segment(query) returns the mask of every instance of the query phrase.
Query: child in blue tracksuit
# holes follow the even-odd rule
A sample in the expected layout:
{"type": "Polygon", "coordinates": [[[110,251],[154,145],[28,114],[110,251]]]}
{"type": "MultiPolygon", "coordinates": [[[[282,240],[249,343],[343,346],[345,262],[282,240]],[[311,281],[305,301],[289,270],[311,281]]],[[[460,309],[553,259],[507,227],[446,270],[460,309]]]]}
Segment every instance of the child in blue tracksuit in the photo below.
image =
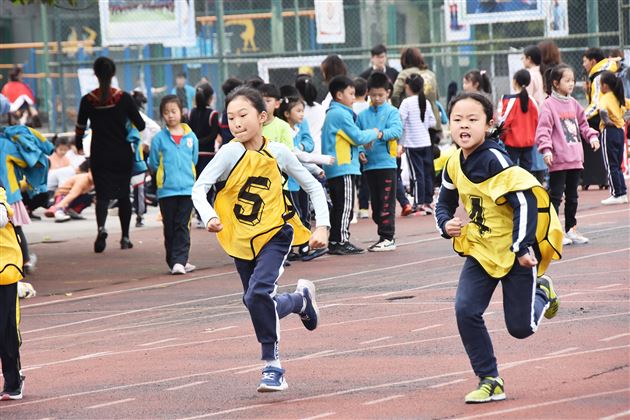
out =
{"type": "Polygon", "coordinates": [[[198,139],[187,124],[181,123],[183,109],[178,97],[174,95],[166,95],[160,103],[160,113],[165,122],[166,127],[153,137],[149,159],[149,165],[156,174],[157,186],[157,194],[162,215],[166,255],[166,261],[173,274],[183,274],[193,271],[196,267],[188,262],[190,243],[190,219],[193,206],[191,196],[196,177],[195,165],[198,159],[198,139]]]}
{"type": "Polygon", "coordinates": [[[360,170],[358,158],[358,146],[377,140],[379,130],[375,128],[366,130],[359,129],[355,122],[356,116],[352,110],[355,94],[354,82],[346,76],[337,76],[330,81],[329,90],[333,99],[327,112],[322,131],[322,154],[334,156],[335,160],[334,164],[323,166],[327,178],[330,196],[332,203],[329,253],[339,255],[363,254],[364,250],[350,243],[349,225],[353,217],[354,197],[354,187],[353,176],[360,175],[360,170]]]}
{"type": "Polygon", "coordinates": [[[402,123],[398,109],[387,102],[390,92],[390,82],[386,75],[380,72],[373,72],[367,82],[368,92],[371,102],[369,108],[361,112],[358,117],[358,126],[362,129],[379,129],[377,140],[362,147],[359,157],[364,166],[363,170],[367,177],[367,182],[369,187],[373,221],[378,225],[379,240],[367,249],[373,252],[392,251],[396,248],[394,239],[395,229],[396,184],[397,176],[397,164],[396,159],[398,146],[397,142],[402,134],[402,123]]]}

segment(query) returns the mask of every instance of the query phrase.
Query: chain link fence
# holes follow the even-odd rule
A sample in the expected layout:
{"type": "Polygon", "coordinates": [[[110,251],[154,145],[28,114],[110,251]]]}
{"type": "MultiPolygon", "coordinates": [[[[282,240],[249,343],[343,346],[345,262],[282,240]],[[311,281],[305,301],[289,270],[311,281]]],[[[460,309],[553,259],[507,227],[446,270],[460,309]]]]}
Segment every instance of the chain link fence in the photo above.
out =
{"type": "MultiPolygon", "coordinates": [[[[399,67],[399,54],[402,48],[410,46],[419,47],[428,65],[438,76],[439,92],[444,103],[448,84],[454,81],[460,86],[464,73],[473,68],[486,70],[491,77],[496,97],[509,92],[509,62],[511,54],[519,55],[525,46],[537,43],[548,37],[547,21],[497,22],[471,25],[469,40],[447,41],[449,26],[453,24],[452,4],[483,4],[483,0],[347,0],[343,3],[345,26],[345,42],[341,44],[318,44],[313,0],[195,0],[197,44],[191,48],[169,48],[159,44],[103,48],[101,44],[99,6],[96,0],[80,1],[75,8],[35,6],[16,6],[6,1],[0,3],[0,84],[5,80],[12,64],[24,64],[26,80],[36,93],[41,108],[48,117],[51,131],[71,130],[75,122],[80,93],[77,75],[80,68],[89,68],[98,55],[107,55],[116,61],[119,85],[126,90],[143,89],[148,97],[147,111],[154,117],[161,96],[171,91],[177,74],[185,72],[193,85],[206,76],[217,92],[217,107],[222,108],[220,86],[224,79],[231,76],[248,79],[264,71],[270,82],[280,85],[292,84],[299,68],[304,65],[311,66],[322,97],[327,93],[317,63],[328,54],[340,54],[352,75],[357,75],[369,66],[370,50],[373,45],[383,43],[387,45],[390,66],[399,67]],[[278,58],[284,59],[290,67],[277,67],[278,58]]],[[[598,46],[606,50],[630,46],[630,0],[571,0],[558,3],[566,5],[568,33],[554,38],[562,53],[562,60],[575,68],[578,79],[583,80],[582,53],[588,46],[598,46]]],[[[546,11],[555,5],[555,0],[538,0],[546,11]]]]}

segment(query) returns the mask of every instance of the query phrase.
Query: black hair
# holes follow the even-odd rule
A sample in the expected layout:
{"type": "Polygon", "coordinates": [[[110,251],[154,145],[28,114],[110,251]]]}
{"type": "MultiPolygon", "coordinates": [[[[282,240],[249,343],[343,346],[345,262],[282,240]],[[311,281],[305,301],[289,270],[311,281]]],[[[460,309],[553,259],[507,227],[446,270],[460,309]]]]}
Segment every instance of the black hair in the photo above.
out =
{"type": "Polygon", "coordinates": [[[368,90],[382,88],[386,90],[390,89],[390,83],[389,79],[385,73],[379,71],[375,71],[367,78],[367,86],[368,90]]]}
{"type": "Polygon", "coordinates": [[[265,84],[264,80],[258,76],[254,76],[244,82],[246,83],[244,84],[255,89],[259,89],[261,86],[265,84]]]}
{"type": "Polygon", "coordinates": [[[592,47],[593,48],[589,48],[584,52],[583,57],[585,57],[590,60],[595,60],[599,62],[605,59],[605,57],[604,53],[600,48],[592,47]]]}
{"type": "Polygon", "coordinates": [[[116,67],[114,61],[107,57],[101,56],[96,59],[93,64],[93,71],[99,82],[99,86],[101,93],[100,104],[102,105],[106,103],[110,95],[110,91],[111,81],[116,71],[116,67]]]}
{"type": "Polygon", "coordinates": [[[605,84],[609,87],[618,101],[620,106],[623,106],[625,103],[625,97],[624,90],[623,81],[613,73],[609,71],[603,71],[600,76],[600,83],[605,84]]]}
{"type": "Polygon", "coordinates": [[[18,66],[15,66],[9,74],[9,80],[14,82],[19,81],[20,74],[22,73],[22,68],[18,66]]]}
{"type": "Polygon", "coordinates": [[[292,109],[296,106],[300,104],[304,104],[303,100],[298,96],[286,96],[281,99],[280,107],[275,111],[275,116],[278,117],[287,122],[289,122],[287,117],[286,117],[285,113],[290,113],[292,109]]]}
{"type": "Polygon", "coordinates": [[[90,167],[90,159],[88,158],[86,158],[78,167],[79,172],[82,173],[86,173],[89,171],[90,167]]]}
{"type": "Polygon", "coordinates": [[[521,88],[521,90],[518,95],[519,97],[521,110],[523,113],[527,113],[529,104],[529,95],[526,88],[530,84],[531,80],[531,76],[528,70],[524,69],[520,69],[514,74],[513,79],[521,88]]]}
{"type": "Polygon", "coordinates": [[[478,89],[491,95],[492,91],[490,80],[486,72],[478,70],[471,70],[464,75],[464,78],[474,84],[478,84],[478,89]]]}
{"type": "Polygon", "coordinates": [[[367,82],[364,78],[360,77],[357,77],[353,79],[353,80],[355,88],[355,95],[358,99],[360,97],[364,98],[366,97],[368,88],[367,87],[367,82]]]}
{"type": "Polygon", "coordinates": [[[262,94],[257,90],[250,87],[244,86],[240,86],[233,90],[227,97],[225,101],[225,109],[227,110],[229,103],[238,97],[243,97],[249,101],[259,114],[266,111],[266,110],[262,94]]]}
{"type": "Polygon", "coordinates": [[[301,95],[300,94],[296,87],[292,85],[282,85],[279,90],[282,98],[291,97],[298,97],[301,95]]]}
{"type": "Polygon", "coordinates": [[[187,78],[187,74],[185,72],[181,72],[176,75],[176,78],[182,78],[186,79],[187,78]]]}
{"type": "Polygon", "coordinates": [[[339,56],[334,54],[326,57],[321,63],[320,68],[323,74],[325,82],[330,82],[334,77],[339,76],[346,76],[348,71],[347,70],[347,66],[339,56]]]}
{"type": "Polygon", "coordinates": [[[301,74],[296,77],[295,86],[304,100],[308,106],[313,106],[318,96],[318,92],[316,86],[313,84],[311,76],[305,74],[301,74]]]}
{"type": "Polygon", "coordinates": [[[329,87],[329,91],[331,95],[333,100],[336,100],[336,93],[343,91],[349,87],[355,87],[353,80],[346,76],[337,76],[330,80],[329,87]]]}
{"type": "Polygon", "coordinates": [[[554,87],[554,82],[559,82],[562,78],[566,70],[573,71],[572,67],[566,64],[562,63],[548,69],[545,74],[544,80],[546,81],[546,91],[548,95],[551,95],[552,91],[554,87]]]}
{"type": "Polygon", "coordinates": [[[58,137],[56,134],[53,139],[53,142],[55,149],[59,146],[70,146],[70,142],[68,138],[64,137],[58,137]]]}
{"type": "Polygon", "coordinates": [[[162,116],[166,105],[169,103],[175,103],[178,107],[183,117],[183,107],[181,102],[178,96],[173,94],[170,94],[163,97],[160,102],[159,109],[160,116],[162,116]]]}
{"type": "Polygon", "coordinates": [[[269,83],[265,83],[258,87],[259,92],[260,92],[263,97],[269,97],[274,98],[278,100],[280,100],[282,97],[278,88],[276,85],[269,83]]]}
{"type": "Polygon", "coordinates": [[[449,103],[448,110],[448,116],[450,120],[452,111],[456,103],[463,100],[467,99],[471,99],[481,104],[483,108],[484,112],[486,116],[486,123],[489,123],[493,118],[494,110],[492,102],[484,95],[478,92],[464,92],[459,94],[449,103]]]}
{"type": "Polygon", "coordinates": [[[214,94],[214,90],[209,83],[204,83],[196,87],[195,99],[196,109],[205,109],[208,105],[214,94]]]}
{"type": "Polygon", "coordinates": [[[524,48],[523,54],[525,57],[529,57],[533,63],[537,66],[541,66],[540,65],[542,61],[542,55],[539,47],[535,45],[531,45],[524,48]]]}
{"type": "Polygon", "coordinates": [[[371,56],[376,56],[387,53],[387,49],[385,45],[383,44],[376,44],[371,50],[371,56]]]}
{"type": "Polygon", "coordinates": [[[455,97],[456,96],[458,91],[458,87],[457,82],[453,81],[448,85],[447,90],[447,100],[446,104],[450,103],[451,99],[455,97]]]}
{"type": "Polygon", "coordinates": [[[418,96],[418,104],[420,111],[421,122],[424,122],[426,110],[426,97],[424,93],[424,80],[419,74],[413,74],[405,79],[405,84],[408,85],[413,93],[418,96]]]}
{"type": "Polygon", "coordinates": [[[243,85],[243,81],[239,79],[234,77],[230,77],[224,81],[221,87],[223,92],[225,96],[229,95],[232,91],[238,87],[243,85]]]}
{"type": "Polygon", "coordinates": [[[145,95],[140,91],[134,90],[131,95],[133,100],[135,104],[138,109],[142,109],[147,102],[147,99],[145,95]]]}

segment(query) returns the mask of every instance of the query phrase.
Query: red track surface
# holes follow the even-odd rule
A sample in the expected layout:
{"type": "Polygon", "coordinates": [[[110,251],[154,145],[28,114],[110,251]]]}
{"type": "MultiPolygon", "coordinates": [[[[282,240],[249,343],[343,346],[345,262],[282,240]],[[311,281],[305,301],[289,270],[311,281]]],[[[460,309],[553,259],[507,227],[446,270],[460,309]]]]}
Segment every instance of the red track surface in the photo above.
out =
{"type": "MultiPolygon", "coordinates": [[[[133,237],[137,247],[130,251],[113,250],[114,237],[103,255],[91,253],[91,238],[64,243],[33,245],[40,258],[40,270],[30,279],[38,290],[39,296],[23,303],[23,337],[22,358],[27,381],[23,401],[0,403],[0,418],[256,418],[455,418],[500,415],[513,418],[594,418],[630,414],[630,307],[629,303],[630,207],[624,206],[603,207],[597,203],[608,194],[602,191],[581,192],[578,226],[591,240],[589,245],[566,247],[562,260],[549,269],[561,298],[561,310],[555,319],[543,322],[538,332],[527,340],[513,339],[505,330],[499,287],[485,318],[492,335],[508,399],[502,402],[473,406],[463,404],[463,396],[477,385],[456,329],[453,305],[456,284],[463,259],[454,255],[449,242],[436,236],[432,217],[398,218],[396,252],[347,257],[329,256],[307,263],[294,263],[281,278],[282,290],[292,290],[299,277],[315,280],[322,315],[319,329],[308,333],[295,315],[282,320],[281,354],[290,388],[282,393],[260,394],[255,391],[260,375],[259,350],[248,315],[241,302],[240,282],[229,259],[220,251],[213,236],[194,230],[192,261],[202,269],[183,277],[166,276],[160,230],[145,230],[133,237]]],[[[376,228],[369,219],[352,226],[353,240],[366,246],[376,239],[376,228]]]]}

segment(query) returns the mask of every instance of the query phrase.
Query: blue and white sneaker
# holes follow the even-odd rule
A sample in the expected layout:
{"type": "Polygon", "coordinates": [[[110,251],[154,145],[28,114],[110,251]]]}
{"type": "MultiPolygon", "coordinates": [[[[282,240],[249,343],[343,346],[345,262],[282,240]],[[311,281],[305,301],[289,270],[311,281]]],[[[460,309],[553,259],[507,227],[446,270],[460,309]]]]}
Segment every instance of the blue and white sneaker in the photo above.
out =
{"type": "Polygon", "coordinates": [[[302,294],[306,301],[306,307],[299,315],[306,329],[311,330],[311,331],[316,329],[318,324],[319,310],[316,301],[316,289],[314,283],[305,279],[298,279],[296,292],[302,294]]]}
{"type": "Polygon", "coordinates": [[[257,389],[258,392],[274,392],[286,390],[288,388],[288,384],[284,377],[285,370],[281,368],[278,368],[270,366],[266,366],[262,372],[262,378],[260,383],[257,389]]]}

